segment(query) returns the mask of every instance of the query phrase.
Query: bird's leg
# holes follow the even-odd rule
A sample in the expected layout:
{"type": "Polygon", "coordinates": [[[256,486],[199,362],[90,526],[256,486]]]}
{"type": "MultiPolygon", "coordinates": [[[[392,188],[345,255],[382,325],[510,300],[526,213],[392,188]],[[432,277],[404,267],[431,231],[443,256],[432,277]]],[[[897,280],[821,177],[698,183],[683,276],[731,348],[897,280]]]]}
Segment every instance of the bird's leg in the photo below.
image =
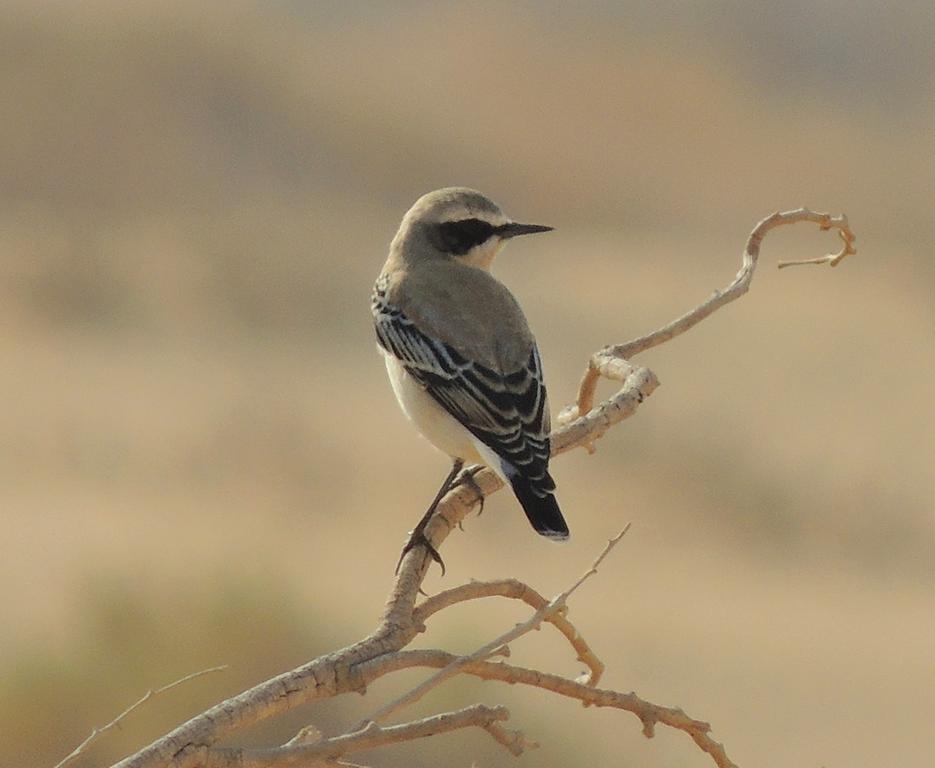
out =
{"type": "Polygon", "coordinates": [[[475,479],[475,475],[484,469],[484,465],[477,464],[467,468],[461,474],[457,481],[456,485],[465,485],[477,494],[480,504],[480,508],[478,512],[478,516],[484,511],[485,497],[483,491],[475,479]]]}
{"type": "Polygon", "coordinates": [[[441,500],[452,487],[456,477],[463,467],[463,460],[455,459],[452,468],[428,509],[411,533],[409,538],[401,553],[395,572],[398,573],[403,559],[408,552],[415,547],[421,545],[425,547],[433,560],[441,566],[443,576],[445,572],[445,566],[439,553],[427,538],[424,532],[436,509],[441,500]]]}

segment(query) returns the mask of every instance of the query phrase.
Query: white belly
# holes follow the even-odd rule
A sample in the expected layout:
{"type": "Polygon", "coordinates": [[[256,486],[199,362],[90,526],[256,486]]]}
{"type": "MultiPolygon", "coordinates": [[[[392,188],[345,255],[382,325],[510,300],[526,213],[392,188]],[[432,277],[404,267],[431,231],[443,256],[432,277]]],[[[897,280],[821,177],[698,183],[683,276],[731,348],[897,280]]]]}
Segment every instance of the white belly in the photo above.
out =
{"type": "Polygon", "coordinates": [[[499,460],[493,452],[483,444],[431,397],[413,377],[409,375],[395,357],[384,353],[386,365],[392,387],[402,410],[424,437],[438,449],[452,457],[470,463],[478,463],[488,465],[505,480],[499,460]]]}

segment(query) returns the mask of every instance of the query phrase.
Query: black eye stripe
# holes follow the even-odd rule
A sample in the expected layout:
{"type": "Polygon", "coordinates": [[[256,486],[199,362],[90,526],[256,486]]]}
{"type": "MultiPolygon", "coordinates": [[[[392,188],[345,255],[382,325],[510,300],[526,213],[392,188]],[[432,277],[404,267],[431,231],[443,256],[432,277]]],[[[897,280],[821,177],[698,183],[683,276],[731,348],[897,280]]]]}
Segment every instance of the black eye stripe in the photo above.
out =
{"type": "Polygon", "coordinates": [[[472,218],[455,221],[444,222],[438,225],[438,230],[440,242],[445,251],[459,255],[467,253],[470,249],[487,241],[494,233],[494,227],[489,223],[479,219],[472,218]]]}

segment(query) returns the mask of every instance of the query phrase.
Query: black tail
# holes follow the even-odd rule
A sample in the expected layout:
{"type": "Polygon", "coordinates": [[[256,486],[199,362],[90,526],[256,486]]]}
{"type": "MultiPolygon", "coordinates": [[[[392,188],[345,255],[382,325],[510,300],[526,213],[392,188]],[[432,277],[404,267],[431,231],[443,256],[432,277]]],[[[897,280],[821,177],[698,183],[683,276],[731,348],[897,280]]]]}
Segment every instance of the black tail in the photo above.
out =
{"type": "Polygon", "coordinates": [[[515,494],[522,506],[532,526],[539,534],[554,540],[562,541],[569,538],[569,530],[552,491],[554,484],[548,474],[541,480],[531,480],[517,473],[508,476],[515,494]]]}

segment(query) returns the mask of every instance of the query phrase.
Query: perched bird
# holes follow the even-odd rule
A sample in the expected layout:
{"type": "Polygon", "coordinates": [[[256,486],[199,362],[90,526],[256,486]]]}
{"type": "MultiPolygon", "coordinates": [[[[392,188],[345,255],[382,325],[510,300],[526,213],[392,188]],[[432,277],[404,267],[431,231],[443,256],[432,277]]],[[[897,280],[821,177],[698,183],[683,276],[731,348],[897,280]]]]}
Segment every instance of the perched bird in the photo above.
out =
{"type": "MultiPolygon", "coordinates": [[[[404,216],[372,293],[372,310],[378,344],[382,351],[392,386],[403,412],[432,444],[452,458],[453,468],[402,552],[423,544],[444,571],[444,564],[423,533],[442,496],[453,486],[465,462],[486,465],[511,486],[535,531],[554,540],[567,540],[569,532],[554,495],[555,484],[548,471],[550,452],[550,413],[538,350],[521,308],[509,290],[489,272],[491,263],[508,239],[520,235],[550,231],[551,227],[512,222],[488,197],[468,188],[446,188],[423,195],[404,216]]],[[[462,481],[473,483],[473,474],[467,471],[462,481]]]]}

